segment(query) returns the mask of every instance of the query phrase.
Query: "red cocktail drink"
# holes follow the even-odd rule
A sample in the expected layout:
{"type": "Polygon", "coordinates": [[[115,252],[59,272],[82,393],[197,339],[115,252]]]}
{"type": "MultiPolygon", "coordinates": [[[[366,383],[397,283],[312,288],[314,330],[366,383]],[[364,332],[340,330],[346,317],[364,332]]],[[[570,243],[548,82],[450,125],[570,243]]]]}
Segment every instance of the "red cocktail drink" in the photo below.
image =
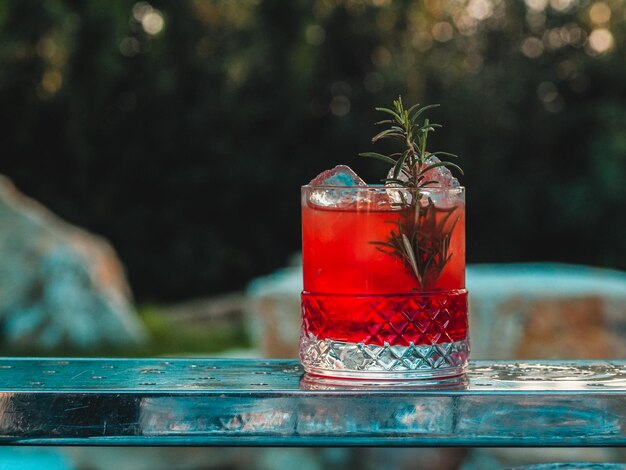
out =
{"type": "Polygon", "coordinates": [[[465,288],[465,217],[463,188],[425,189],[411,193],[407,189],[379,186],[303,186],[302,193],[303,271],[301,358],[307,372],[321,376],[394,380],[447,377],[462,374],[466,366],[468,353],[467,292],[465,288]]]}

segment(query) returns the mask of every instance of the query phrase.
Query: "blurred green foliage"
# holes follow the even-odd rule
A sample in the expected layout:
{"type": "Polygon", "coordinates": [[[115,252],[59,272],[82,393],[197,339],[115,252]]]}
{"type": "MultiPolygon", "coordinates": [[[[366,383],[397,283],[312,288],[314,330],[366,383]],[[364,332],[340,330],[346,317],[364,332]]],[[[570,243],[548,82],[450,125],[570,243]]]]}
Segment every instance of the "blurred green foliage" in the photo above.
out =
{"type": "Polygon", "coordinates": [[[8,0],[0,3],[0,168],[22,189],[65,218],[110,238],[126,264],[133,289],[141,300],[170,300],[242,288],[248,280],[285,264],[289,255],[299,249],[299,186],[323,170],[339,163],[349,164],[373,183],[387,170],[375,162],[358,160],[356,153],[372,149],[376,105],[388,105],[400,92],[407,102],[442,103],[430,117],[446,126],[436,134],[433,149],[461,154],[468,191],[468,262],[544,260],[584,263],[626,269],[626,51],[625,3],[620,0],[466,0],[387,1],[321,0],[280,2],[255,0],[154,2],[53,0],[35,2],[8,0]]]}
{"type": "Polygon", "coordinates": [[[0,353],[4,356],[37,356],[48,357],[69,356],[92,357],[144,357],[167,356],[171,357],[213,355],[229,350],[241,351],[251,347],[251,340],[244,319],[240,316],[233,316],[218,318],[202,318],[195,321],[182,321],[165,306],[153,304],[144,304],[137,312],[148,335],[148,341],[139,345],[128,345],[122,346],[103,343],[89,348],[83,348],[66,344],[51,349],[32,342],[10,346],[6,344],[0,344],[0,353]]]}

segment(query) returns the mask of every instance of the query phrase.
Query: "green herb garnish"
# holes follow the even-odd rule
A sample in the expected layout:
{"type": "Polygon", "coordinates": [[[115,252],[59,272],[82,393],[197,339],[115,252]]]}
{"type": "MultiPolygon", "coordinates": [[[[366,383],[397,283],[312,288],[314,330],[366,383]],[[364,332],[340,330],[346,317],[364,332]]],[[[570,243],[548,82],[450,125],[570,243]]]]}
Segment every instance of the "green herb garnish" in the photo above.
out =
{"type": "Polygon", "coordinates": [[[454,163],[439,158],[447,157],[456,158],[456,155],[441,151],[429,153],[426,149],[429,133],[442,126],[426,119],[419,121],[426,110],[439,106],[435,105],[422,106],[415,105],[405,110],[401,96],[394,103],[393,109],[383,108],[375,109],[393,117],[376,123],[380,125],[388,125],[388,128],[379,133],[372,140],[373,144],[384,138],[402,142],[403,151],[386,155],[374,152],[366,152],[358,155],[364,157],[377,159],[390,164],[393,170],[382,182],[392,187],[398,187],[399,202],[393,203],[400,208],[398,220],[386,241],[372,241],[383,251],[400,258],[415,277],[422,291],[434,287],[444,268],[453,255],[449,250],[451,235],[458,221],[459,215],[453,216],[455,208],[446,209],[437,208],[426,190],[439,182],[427,179],[427,172],[438,167],[449,167],[457,170],[463,175],[462,169],[454,163]]]}

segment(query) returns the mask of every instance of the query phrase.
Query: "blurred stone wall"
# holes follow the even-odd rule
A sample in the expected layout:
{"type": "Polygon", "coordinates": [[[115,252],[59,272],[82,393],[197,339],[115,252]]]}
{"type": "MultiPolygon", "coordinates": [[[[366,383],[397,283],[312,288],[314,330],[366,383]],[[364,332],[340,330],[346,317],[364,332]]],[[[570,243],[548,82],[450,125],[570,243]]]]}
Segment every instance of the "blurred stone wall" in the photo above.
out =
{"type": "Polygon", "coordinates": [[[19,192],[9,179],[0,174],[0,340],[4,348],[18,348],[24,350],[52,350],[62,348],[88,349],[109,346],[115,347],[136,345],[146,340],[146,334],[133,308],[131,291],[125,277],[123,268],[114,250],[107,241],[63,221],[32,199],[19,192]]]}

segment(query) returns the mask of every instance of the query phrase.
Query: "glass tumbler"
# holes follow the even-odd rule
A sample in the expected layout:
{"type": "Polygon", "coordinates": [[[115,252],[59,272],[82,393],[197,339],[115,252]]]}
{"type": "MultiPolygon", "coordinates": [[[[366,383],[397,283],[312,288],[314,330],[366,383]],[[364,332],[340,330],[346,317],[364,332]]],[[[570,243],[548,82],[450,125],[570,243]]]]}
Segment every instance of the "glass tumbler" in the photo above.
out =
{"type": "Polygon", "coordinates": [[[401,187],[377,186],[302,186],[303,279],[300,359],[308,375],[324,378],[378,381],[435,381],[463,375],[466,369],[469,351],[468,326],[468,294],[465,286],[465,188],[409,190],[401,187]]]}

